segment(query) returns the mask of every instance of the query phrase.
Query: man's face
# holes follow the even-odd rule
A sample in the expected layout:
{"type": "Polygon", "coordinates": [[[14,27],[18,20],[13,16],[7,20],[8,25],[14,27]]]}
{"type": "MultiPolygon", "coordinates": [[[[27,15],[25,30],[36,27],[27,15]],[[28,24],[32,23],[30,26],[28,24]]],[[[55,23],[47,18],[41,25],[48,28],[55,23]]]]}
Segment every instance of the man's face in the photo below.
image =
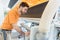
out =
{"type": "Polygon", "coordinates": [[[23,14],[27,13],[28,9],[28,7],[20,7],[19,10],[20,13],[23,14]]]}

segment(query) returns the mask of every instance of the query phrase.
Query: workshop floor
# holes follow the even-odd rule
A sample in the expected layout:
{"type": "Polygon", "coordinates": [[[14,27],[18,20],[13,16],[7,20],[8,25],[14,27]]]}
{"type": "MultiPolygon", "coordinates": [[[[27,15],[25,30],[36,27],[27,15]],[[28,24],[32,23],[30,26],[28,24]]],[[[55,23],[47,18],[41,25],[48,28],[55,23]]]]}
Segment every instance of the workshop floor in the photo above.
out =
{"type": "MultiPolygon", "coordinates": [[[[3,40],[2,36],[0,34],[0,40],[3,40]]],[[[12,38],[12,40],[19,40],[16,38],[12,38]]]]}

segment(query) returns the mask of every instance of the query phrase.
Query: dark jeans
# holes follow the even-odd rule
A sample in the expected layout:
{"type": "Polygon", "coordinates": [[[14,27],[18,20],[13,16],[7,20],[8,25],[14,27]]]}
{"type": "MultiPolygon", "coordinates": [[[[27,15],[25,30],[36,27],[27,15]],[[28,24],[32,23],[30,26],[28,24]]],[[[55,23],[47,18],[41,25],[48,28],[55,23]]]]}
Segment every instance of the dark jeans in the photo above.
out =
{"type": "Polygon", "coordinates": [[[7,30],[2,30],[3,34],[3,36],[4,40],[7,40],[7,33],[5,33],[9,31],[7,30]]]}

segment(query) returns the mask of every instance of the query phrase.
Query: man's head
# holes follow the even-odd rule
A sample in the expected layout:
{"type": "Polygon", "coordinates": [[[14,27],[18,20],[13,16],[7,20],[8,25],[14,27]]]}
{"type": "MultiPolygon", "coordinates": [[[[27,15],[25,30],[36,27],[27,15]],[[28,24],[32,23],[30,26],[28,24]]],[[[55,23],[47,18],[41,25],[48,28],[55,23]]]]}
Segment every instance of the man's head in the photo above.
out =
{"type": "Polygon", "coordinates": [[[18,8],[19,13],[23,14],[27,13],[29,6],[26,2],[22,2],[19,6],[19,10],[18,8]]]}

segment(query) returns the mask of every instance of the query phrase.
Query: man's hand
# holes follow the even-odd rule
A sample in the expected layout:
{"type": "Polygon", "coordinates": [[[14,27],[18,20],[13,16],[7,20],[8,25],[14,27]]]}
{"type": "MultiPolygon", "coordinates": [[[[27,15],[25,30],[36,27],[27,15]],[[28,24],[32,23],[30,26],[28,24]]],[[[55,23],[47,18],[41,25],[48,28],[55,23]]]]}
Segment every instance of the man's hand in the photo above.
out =
{"type": "Polygon", "coordinates": [[[22,32],[21,28],[19,28],[16,24],[12,24],[13,28],[14,29],[22,35],[26,35],[24,34],[26,33],[22,32]]]}
{"type": "Polygon", "coordinates": [[[30,32],[25,32],[25,36],[29,36],[30,34],[30,32]]]}
{"type": "Polygon", "coordinates": [[[25,34],[26,33],[22,32],[21,31],[20,36],[24,36],[25,34]]]}

